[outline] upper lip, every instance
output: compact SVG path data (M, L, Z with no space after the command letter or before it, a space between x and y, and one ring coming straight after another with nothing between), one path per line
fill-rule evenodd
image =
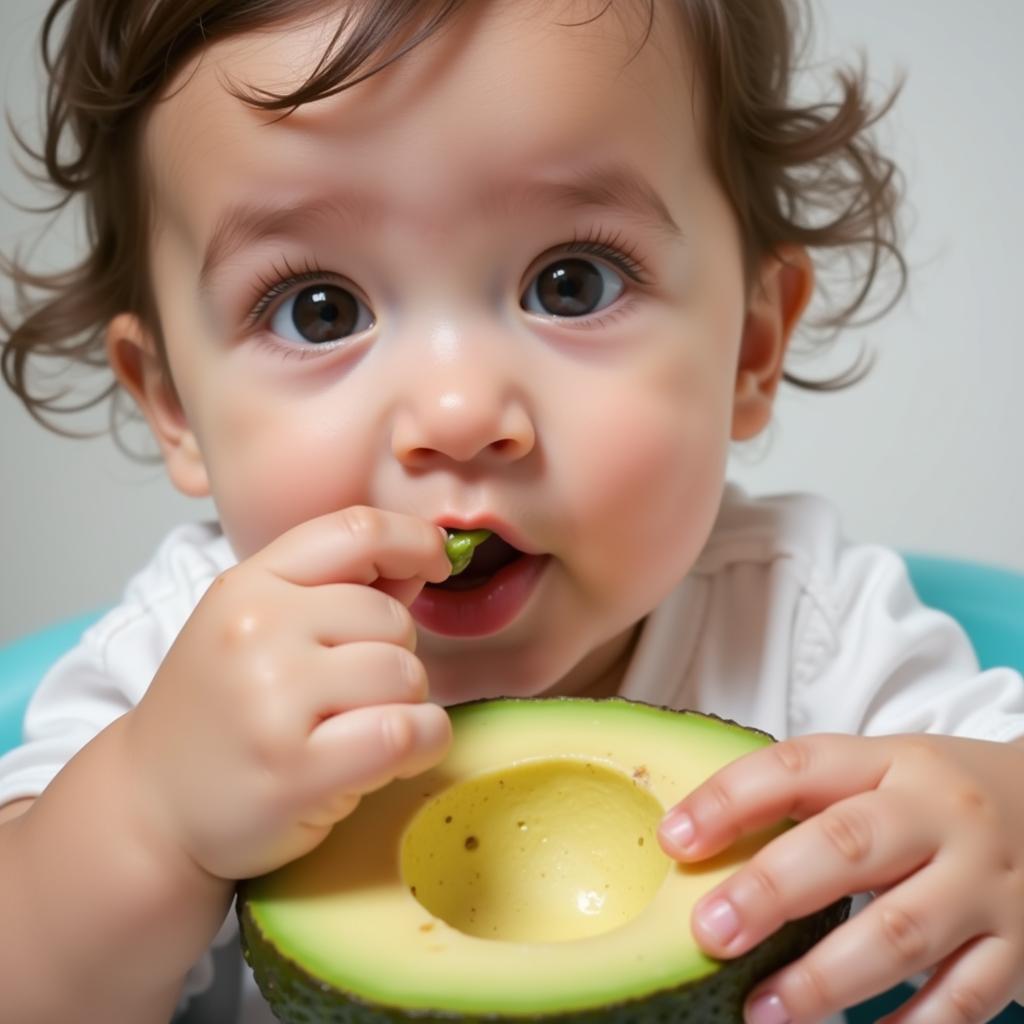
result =
M437 525L450 530L473 530L486 529L499 536L507 543L525 554L532 555L543 554L542 550L533 545L513 526L497 516L485 514L468 516L452 513L436 517L434 521Z

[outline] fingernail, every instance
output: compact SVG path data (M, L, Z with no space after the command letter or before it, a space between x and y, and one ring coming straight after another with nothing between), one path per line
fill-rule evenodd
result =
M695 832L693 822L690 816L684 812L676 812L666 818L662 826L662 834L671 845L682 852L686 850L694 840Z
M748 1006L745 1015L746 1024L790 1024L791 1019L780 997L774 993L765 993L755 998Z
M738 914L732 904L727 899L717 898L698 912L698 922L701 928L705 932L716 942L722 945L728 944L738 933L740 929L740 922Z

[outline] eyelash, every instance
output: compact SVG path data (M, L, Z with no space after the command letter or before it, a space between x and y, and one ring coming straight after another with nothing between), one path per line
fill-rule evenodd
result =
M337 276L324 269L307 257L301 270L294 268L287 257L283 257L280 264L273 267L270 276L257 275L253 290L256 298L244 322L244 330L254 330L277 299L293 290L296 285L328 279L337 280ZM595 256L604 260L623 273L636 284L645 285L650 283L649 276L634 247L623 240L620 232L605 232L599 229L593 232L575 236L563 249L566 254ZM611 313L579 318L578 326L605 325L625 310L617 309Z
M611 232L607 234L598 229L595 233L574 237L572 242L565 247L565 252L573 254L582 253L600 257L624 273L636 283L643 285L650 283L646 269L638 257L636 249L623 239L620 232Z
M307 257L301 270L293 268L287 257L283 257L280 265L275 265L269 278L261 274L257 275L253 290L257 297L245 319L244 326L247 331L255 328L276 299L288 293L298 284L322 281L327 278L336 280L336 276L325 270Z

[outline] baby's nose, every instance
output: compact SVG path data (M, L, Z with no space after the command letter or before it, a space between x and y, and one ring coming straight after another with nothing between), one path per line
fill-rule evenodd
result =
M523 387L500 366L488 363L486 354L480 353L473 357L409 369L410 379L405 390L406 397L395 410L391 439L393 455L409 468L428 468L440 459L463 463L484 459L510 463L526 456L536 445L536 433L528 395Z

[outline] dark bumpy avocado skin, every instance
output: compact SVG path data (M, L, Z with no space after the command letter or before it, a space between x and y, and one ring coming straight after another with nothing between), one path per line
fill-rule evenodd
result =
M249 914L243 897L238 901L243 950L262 993L277 1018L286 1024L400 1024L417 1021L458 1022L462 1024L655 1024L742 1024L744 998L759 981L801 955L848 916L851 901L845 898L812 916L790 923L742 957L726 962L713 975L673 990L657 993L635 1002L608 1005L589 1010L528 1016L462 1015L368 1006L324 985L285 958L268 943Z

